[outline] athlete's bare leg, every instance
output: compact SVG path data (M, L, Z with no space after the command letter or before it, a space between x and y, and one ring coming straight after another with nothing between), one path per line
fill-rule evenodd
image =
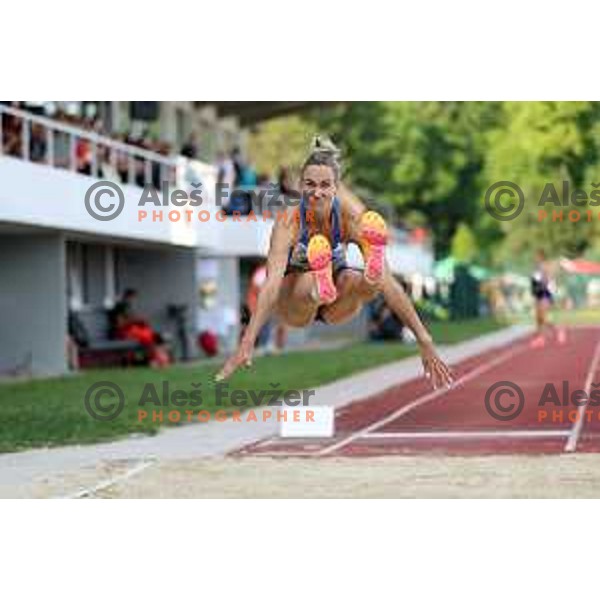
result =
M287 274L283 280L276 307L277 315L288 325L294 327L304 327L313 322L316 315L319 304L318 297L316 293L316 285L313 273L309 272L300 272Z
M344 269L339 274L335 282L338 293L337 300L331 304L326 306L321 309L321 313L325 321L330 324L340 324L349 320L356 316L360 311L365 303L369 301L375 297L379 291L378 286L369 283L360 271L349 269Z
M314 321L319 305L315 292L315 281L312 273L292 273L287 275L284 280L278 301L277 308L278 316L288 325L295 327L305 327ZM350 269L344 269L338 275L335 282L338 294L336 301L331 304L322 306L321 313L325 321L330 324L340 324L351 319L359 313L364 304L376 296L379 291L377 286L368 283L361 272Z
M564 344L567 340L566 331L564 327L555 325L549 318L550 302L546 299L541 299L535 301L535 317L537 334L531 344L531 348L543 348L546 340L546 332L549 332L550 336L554 336L559 344Z
M535 308L536 326L538 333L542 332L547 324L548 302L545 300L536 300L535 304Z

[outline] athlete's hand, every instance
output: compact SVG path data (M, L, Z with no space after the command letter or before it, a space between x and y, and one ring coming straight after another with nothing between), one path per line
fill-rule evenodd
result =
M425 341L420 341L419 345L421 356L426 378L430 381L434 389L445 387L450 388L454 382L451 370L439 356L433 344L429 339Z
M220 372L216 375L215 380L218 382L222 381L228 378L241 366L250 367L252 364L252 359L254 348L254 340L243 338L235 354L232 355L226 362Z

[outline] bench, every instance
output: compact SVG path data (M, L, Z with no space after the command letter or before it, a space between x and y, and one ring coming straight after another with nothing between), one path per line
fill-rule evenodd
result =
M149 359L147 349L137 342L130 340L111 339L109 335L110 331L110 322L108 310L97 309L91 311L69 312L68 330L71 337L76 343L78 350L79 364L81 368L112 366L127 366L137 364L147 364Z

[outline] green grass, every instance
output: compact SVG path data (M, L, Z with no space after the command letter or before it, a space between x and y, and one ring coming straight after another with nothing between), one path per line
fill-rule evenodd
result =
M554 323L566 325L600 325L600 309L595 309L583 309L567 311L561 310L552 311L551 318Z
M600 308L584 308L580 309L569 310L559 309L551 309L549 314L551 323L558 324L567 326L578 325L600 325ZM511 318L511 322L532 325L534 324L533 311L527 311L515 315Z
M228 401L217 402L213 380L217 367L206 365L195 367L177 365L159 372L150 368L90 370L74 376L22 382L0 383L0 452L10 452L36 447L107 441L135 433L154 435L162 425L149 420L139 421L138 410L145 407L151 415L153 409L164 411L164 425L168 424L167 414L174 406L162 407L151 404L140 406L139 401L146 384L153 384L160 392L164 381L168 381L170 391L179 390L189 393L195 389L200 390L202 399L201 407L180 407L185 419L185 410L214 412L219 409L233 408ZM259 357L251 370L241 370L228 381L229 389L256 390L270 390L273 383L280 391L312 388L372 367L395 361L415 353L415 346L405 346L394 343L359 343L341 349L292 353L279 356ZM120 415L112 421L99 421L92 418L84 408L84 397L89 386L102 381L110 381L122 389L125 399L125 405ZM491 319L480 319L470 321L432 324L432 335L438 344L451 344L501 328L503 324Z

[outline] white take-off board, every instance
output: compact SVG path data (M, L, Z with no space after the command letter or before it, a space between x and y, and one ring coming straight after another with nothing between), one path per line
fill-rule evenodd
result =
M284 438L328 438L333 437L335 430L334 422L335 418L334 407L330 406L308 406L304 407L288 408L283 409L286 413L286 419L281 421L280 426L280 436Z

